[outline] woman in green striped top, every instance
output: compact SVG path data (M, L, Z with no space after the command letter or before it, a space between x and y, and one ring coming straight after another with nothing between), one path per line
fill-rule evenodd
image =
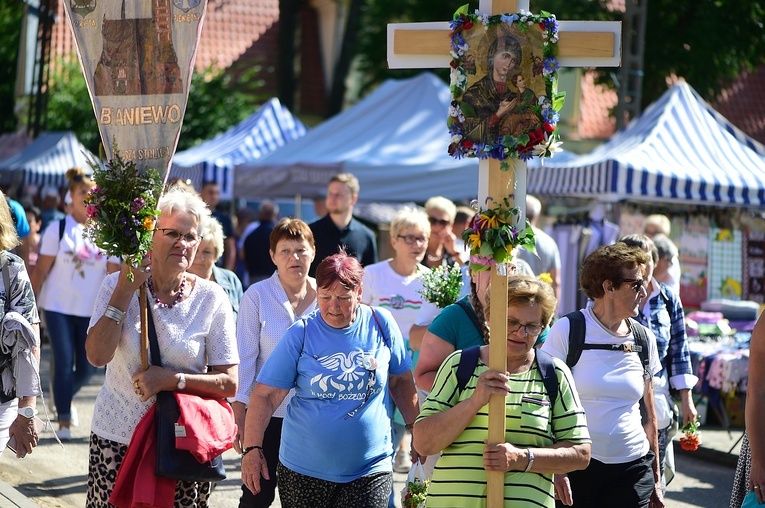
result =
M535 356L545 354L533 348L536 338L550 321L557 303L550 285L530 277L510 277L508 284L507 374L489 370L489 346L482 346L474 371L463 391L458 388L457 369L463 351L456 351L446 359L439 370L433 387L414 426L414 446L423 455L443 453L435 468L428 494L427 504L429 508L447 507L482 508L486 506L486 471L505 471L505 505L516 507L555 507L553 474L585 469L590 459L590 441L584 413L569 370L563 361L548 357L553 363L559 392L551 403ZM504 444L486 445L489 395L503 393L506 399L506 431Z

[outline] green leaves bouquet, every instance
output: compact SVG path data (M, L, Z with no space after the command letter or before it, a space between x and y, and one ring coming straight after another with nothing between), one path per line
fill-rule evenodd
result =
M419 292L425 300L435 305L441 309L455 302L458 298L463 284L462 275L459 265L455 264L454 266L443 265L436 266L422 276L422 288Z

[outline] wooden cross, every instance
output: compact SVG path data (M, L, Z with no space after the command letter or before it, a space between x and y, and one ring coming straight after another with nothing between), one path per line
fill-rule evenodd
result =
M431 22L427 23L388 24L388 68L449 68L452 59L450 55L450 38L451 30L448 22ZM560 66L620 66L621 23L616 22L559 21L558 61ZM506 197L510 200L512 206L518 206L522 212L519 229L525 224L526 162L519 160L508 160L512 170L502 171L498 159L479 160L479 175L478 196L480 205L485 208L490 198L496 202ZM507 306L507 278L492 270L491 283L491 314L490 369L501 372L506 372ZM488 443L505 443L505 398L500 395L493 395L489 403L489 418ZM529 9L529 0L480 0L479 11L488 14L513 13ZM501 508L504 503L504 473L489 471L487 475L487 508Z

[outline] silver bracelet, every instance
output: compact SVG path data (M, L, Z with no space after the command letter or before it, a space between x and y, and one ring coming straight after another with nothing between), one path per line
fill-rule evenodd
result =
M122 321L126 313L110 305L108 305L103 315L103 316L113 320L119 325Z
M529 461L524 471L522 472L527 473L531 470L531 469L533 465L535 458L533 453L531 449L527 447L528 457Z

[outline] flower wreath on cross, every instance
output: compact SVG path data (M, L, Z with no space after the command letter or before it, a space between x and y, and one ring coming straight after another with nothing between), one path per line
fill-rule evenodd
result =
M520 211L518 207L510 207L510 201L506 198L500 201L491 201L487 208L478 210L470 225L462 234L463 241L470 249L470 267L473 272L488 270L492 266L510 262L513 258L513 250L519 246L536 253L534 232L528 220L522 230L516 226L520 218Z
M452 56L450 88L452 97L448 121L451 138L449 152L454 158L470 157L499 159L516 158L527 160L535 156L544 159L561 150L556 126L565 97L565 93L557 93L557 73L559 66L557 59L558 23L554 15L544 11L538 15L523 11L513 14L489 15L478 12L470 13L466 4L458 10L450 23ZM502 76L499 82L494 75L495 54L500 55L504 51L515 56L514 65L503 70L514 74ZM508 169L504 162L501 169ZM482 71L487 75L481 79Z

